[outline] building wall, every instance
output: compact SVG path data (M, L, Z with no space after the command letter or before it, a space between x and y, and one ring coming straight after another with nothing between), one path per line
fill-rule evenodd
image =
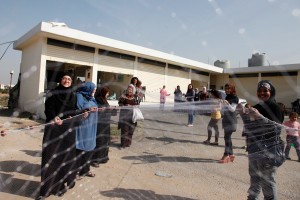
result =
M162 88L165 83L165 67L157 66L152 65L144 63L138 63L137 70L137 76L142 82L142 86L146 86L146 92L145 97L146 101L153 102L159 102L160 94L160 88Z
M279 102L283 103L287 108L291 108L291 102L292 102L298 98L300 98L296 96L299 95L299 91L297 89L300 82L299 81L299 77L300 71L298 71L298 75L296 76L265 76L261 77L261 73L259 73L258 77L245 77L233 78L229 78L229 82L233 82L236 86L238 96L247 100L249 104L255 105L258 101L256 93L257 89L257 83L261 80L270 80L274 86L276 90L276 101ZM221 77L222 75L218 76L217 75L217 79Z
M42 49L43 40L40 39L23 49L20 68L21 78L20 93L19 100L19 109L23 110L38 114L44 114L42 113L36 113L38 108L42 103L43 99L44 79L39 78L42 76L46 76L41 74L41 70L44 66L41 65Z
M167 97L167 102L173 102L174 100L174 94L175 88L179 85L182 92L182 93L186 93L187 87L190 82L189 79L189 73L185 71L168 68L167 72L168 74L167 80L166 89L170 95L171 96Z

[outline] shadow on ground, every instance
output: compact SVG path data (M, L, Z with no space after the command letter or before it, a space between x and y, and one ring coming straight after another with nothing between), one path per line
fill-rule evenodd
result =
M183 197L172 195L163 195L157 194L154 192L150 190L133 189L129 189L117 188L116 189L108 191L104 191L100 192L102 195L107 197L114 198L120 198L128 200L134 200L139 199L148 200L163 199L182 200L195 200L195 199Z
M37 194L39 191L39 187L40 183L36 181L23 180L23 179L16 178L15 179L13 175L2 173L0 173L0 184L1 192L6 193L12 194L25 197L31 198L35 198Z

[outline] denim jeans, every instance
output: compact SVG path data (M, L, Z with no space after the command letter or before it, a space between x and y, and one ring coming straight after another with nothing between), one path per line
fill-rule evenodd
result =
M231 136L233 132L229 131L225 131L224 133L225 147L224 155L227 156L229 155L233 155L233 151L232 142Z
M276 183L275 179L276 171L277 167L269 165L266 161L262 159L252 158L249 157L249 168L250 182L250 186L248 190L248 200L259 200L260 191L262 190L264 197L265 200L277 200Z
M194 114L193 113L189 113L188 116L188 124L193 124L194 122Z

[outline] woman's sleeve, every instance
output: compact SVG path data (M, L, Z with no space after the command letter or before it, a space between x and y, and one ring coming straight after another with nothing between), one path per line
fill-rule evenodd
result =
M233 103L232 104L228 104L227 106L229 111L231 112L235 112L237 105L238 104Z
M56 118L55 107L55 103L52 97L50 97L46 100L45 105L45 114L47 119L49 120L54 119L55 116Z

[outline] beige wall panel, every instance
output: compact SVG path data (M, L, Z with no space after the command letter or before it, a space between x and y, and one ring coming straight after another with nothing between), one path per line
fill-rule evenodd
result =
M68 60L72 60L74 64L75 63L77 63L73 61L77 61L87 63L87 65L94 63L94 54L92 53L86 52L70 49L48 45L47 48L47 56L66 59Z
M174 101L174 91L177 86L178 85L179 85L182 92L185 93L186 93L187 87L190 82L189 81L189 73L184 71L172 69L169 68L168 71L167 83L166 87L167 91L171 94L167 100L168 100L168 102Z
M142 82L142 86L146 86L146 90L145 99L148 102L159 102L160 94L160 89L165 83L164 78L165 72L165 68L163 67L156 66L142 63L138 63L137 72L137 76ZM167 90L169 93L171 92Z
M206 88L209 81L209 76L202 75L193 73L191 75L191 81L194 87L194 88L198 88L200 92L202 89L204 85Z
M44 99L43 97L44 93L44 89L45 73L41 74L41 71L45 72L45 68L41 70L42 66L44 68L46 67L41 63L42 49L42 45L43 41L40 40L24 48L22 54L22 59L20 68L21 78L20 92L19 101L19 109L24 110L37 114L44 114L42 113L36 113L39 109L44 103Z
M99 55L99 57L98 64L101 65L100 70L101 71L111 72L116 73L126 74L133 75L134 63L134 61L131 61L123 59L115 58L107 56Z
M297 76L277 76L275 77L263 77L260 79L265 80L270 80L274 86L276 90L276 101L279 102L283 103L287 108L291 108L291 102L295 101L297 98L297 93L296 89L297 81Z
M250 105L255 105L257 102L256 90L257 90L258 77L250 77L248 78L230 78L229 81L234 83L236 87L238 97L246 99L248 103L252 104Z
M219 89L223 88L224 90L224 86L228 81L229 83L229 75L227 74L221 74L217 75L211 75L211 81L210 79L211 83L209 84L216 85L216 88Z

